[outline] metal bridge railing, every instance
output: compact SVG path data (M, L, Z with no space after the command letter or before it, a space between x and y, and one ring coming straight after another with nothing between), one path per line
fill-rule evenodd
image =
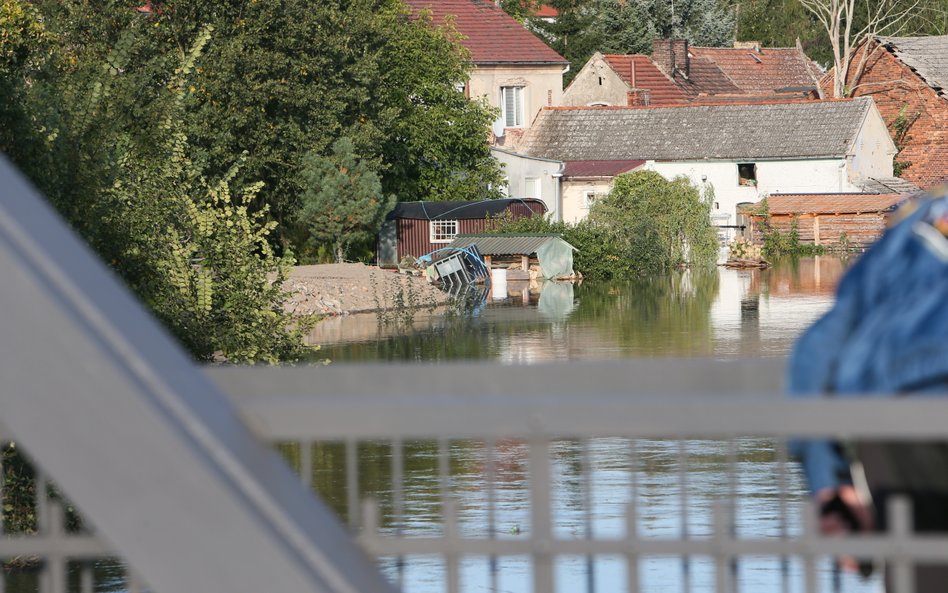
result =
M253 431L265 440L279 442L308 485L320 490L319 477L339 486L321 491L347 520L365 550L384 561L389 577L406 590L465 591L474 584L492 590L557 591L649 591L648 579L640 575L655 558L680 558L679 589L665 585L661 590L708 591L758 590L763 581L771 591L878 590L886 566L893 591L913 591L913 563L948 562L948 538L912 534L908 501L896 500L888 533L828 539L818 534L796 464L788 460L785 443L790 438L843 437L856 440L948 440L948 399L792 400L780 395L780 361L632 360L519 367L484 364L340 366L316 369L211 369L212 376L228 392ZM657 487L646 488L643 469L657 450L670 466L657 494L675 503L663 506L675 528L651 528L640 519ZM522 478L516 535L499 519L504 502L498 491L508 487L511 469L502 467L500 447L517 449L517 478ZM871 558L877 565L875 582L834 574L829 557ZM746 502L760 497L768 490L768 528L756 528L739 514ZM530 572L521 589L499 588L504 559L519 558L512 570ZM709 453L720 457L713 481L691 475L710 470L696 458ZM569 463L576 492L569 504L557 500ZM609 459L609 492L602 496L596 466ZM422 570L440 575L436 585L410 573L413 559L421 560ZM770 571L770 579L748 578L741 565ZM384 479L369 483L363 472L376 471L387 464ZM407 467L415 454L430 457L420 470ZM334 442L335 462L317 459ZM377 447L368 460L360 452L369 442ZM461 458L476 465L473 470L454 467ZM768 570L756 565L760 557L772 560ZM759 474L749 486L743 476L749 472ZM600 517L602 504L611 508L609 517Z
M912 592L913 561L948 561L948 540L909 533L907 512L896 510L890 534L827 541L813 532L782 443L788 437L844 436L855 439L946 440L948 400L787 401L779 396L779 366L765 362L641 361L525 367L489 365L383 366L272 369L196 367L7 163L0 159L0 407L0 433L26 452L41 476L3 487L4 525L18 506L9 504L12 492L28 493L23 513L36 515L35 525L0 538L0 561L38 578L21 581L12 572L0 580L8 591L50 592L147 589L159 592L232 593L236 591L370 593L394 590L366 554L380 558L386 576L408 590L638 591L654 569L651 558L671 556L681 565L680 584L660 589L729 591L743 582L742 568L760 554L777 559L783 589L797 591L791 580L801 575L805 592L821 588L820 556L843 554L887 560L895 592ZM773 470L773 481L759 486L776 494L776 530L745 534L741 522L742 471L755 463ZM725 460L722 480L698 481L693 451L714 451ZM127 565L106 583L95 582L96 559L115 554ZM79 509L83 526L67 529L62 501ZM643 504L655 491L675 502L658 513ZM649 485L658 468L672 468L674 480ZM477 581L471 558L487 562L488 580ZM339 465L328 464L328 442L340 442ZM625 493L605 499L599 493L607 481ZM301 471L302 482L274 452L274 445ZM374 448L383 452L366 466L359 451ZM711 513L694 504L708 488ZM359 510L366 493L383 505ZM603 524L596 509L619 507ZM741 457L751 437L758 457ZM328 505L344 516L348 531ZM504 481L520 475L523 486ZM434 467L418 470L418 459Z

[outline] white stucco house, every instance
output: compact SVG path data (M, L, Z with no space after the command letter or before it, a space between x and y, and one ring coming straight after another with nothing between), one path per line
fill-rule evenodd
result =
M568 61L546 45L540 38L509 15L495 2L488 0L405 0L414 12L430 11L434 24L449 23L460 35L459 41L470 53L473 68L469 79L461 90L472 99L484 99L501 112L499 118L493 127L494 141L500 144L513 144L530 125L542 107L560 104L563 90L563 75L568 69Z
M564 171L563 161L521 154L495 146L490 148L492 156L502 164L505 177L504 193L509 197L541 200L546 206L548 215L552 221L564 221L563 214L560 181Z
M869 178L892 178L895 149L884 122L871 98L840 100L656 107L561 107L544 109L521 141L519 150L527 155L564 161L567 172L574 163L599 161L632 163L640 159L642 168L655 171L669 179L684 176L710 196L713 222L724 229L737 223L737 204L756 202L772 193L818 193L863 191L857 183ZM581 202L588 191L607 193L613 177L605 176L583 192L562 191L563 212L581 211ZM729 230L722 232L723 239L734 234Z

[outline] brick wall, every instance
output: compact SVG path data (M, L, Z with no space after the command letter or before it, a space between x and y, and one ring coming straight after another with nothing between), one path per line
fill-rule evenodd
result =
M924 188L930 188L948 177L948 99L941 97L910 69L882 47L872 51L865 72L853 89L852 97L869 96L873 98L890 130L890 134L895 138L894 125L903 109L906 118L917 118L908 130L903 149L896 157L896 163L907 161L912 164L903 170L902 177ZM854 72L861 57L862 47L853 58L847 86L852 87ZM832 93L831 76L827 76L822 83L829 97Z

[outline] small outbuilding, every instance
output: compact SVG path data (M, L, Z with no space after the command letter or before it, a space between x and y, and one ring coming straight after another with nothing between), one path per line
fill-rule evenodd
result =
M526 198L507 198L503 199L472 201L432 201L400 202L388 216L380 231L377 250L379 265L396 265L406 256L418 257L448 246L459 234L483 233L492 219L508 216L512 219L546 215L547 209L542 200Z
M573 253L576 249L556 234L468 234L458 236L448 247L460 249L467 249L475 245L484 258L488 268L501 264L520 264L520 268L525 274L524 280L529 278L527 273L533 260L538 263L541 278L552 279L574 276Z
M879 238L885 229L889 215L902 203L908 199L909 194L888 193L884 194L860 193L829 193L825 194L773 194L759 203L742 206L744 219L748 221L747 232L753 243L762 243L766 223L770 228L783 234L791 233L794 223L801 243L830 246L848 246L854 248L865 248Z

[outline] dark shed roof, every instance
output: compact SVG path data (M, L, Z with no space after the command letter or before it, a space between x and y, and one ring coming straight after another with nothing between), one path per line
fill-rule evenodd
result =
M431 201L401 202L397 204L394 210L387 215L386 220L404 219L437 220L477 219L500 215L513 204L520 203L531 209L534 213L541 214L546 212L545 204L541 200L526 198L507 198L503 199L474 201Z

